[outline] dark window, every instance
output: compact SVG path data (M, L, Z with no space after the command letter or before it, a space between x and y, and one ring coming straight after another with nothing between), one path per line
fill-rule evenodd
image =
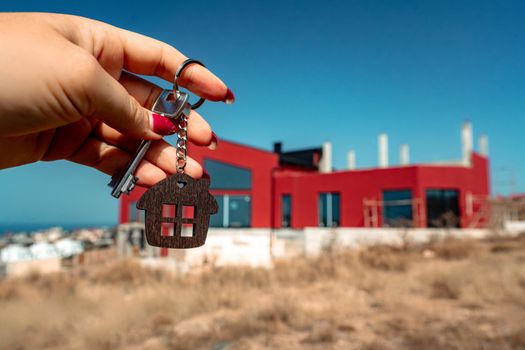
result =
M383 191L383 226L388 227L408 227L412 226L413 217L412 208L412 194L410 190L389 190L387 191Z
M460 227L459 194L457 190L430 189L426 191L427 223L427 227Z
M229 196L229 211L228 215L229 223L229 227L250 227L250 204L251 200L250 196Z
M215 197L217 201L219 209L217 214L211 216L210 223L210 227L250 227L251 219L251 197L247 195L221 195Z
M340 195L337 193L321 193L319 196L319 226L324 227L335 227L339 226L340 222Z
M145 212L136 208L136 201L133 201L129 203L129 217L128 222L144 222L144 214Z
M211 180L210 189L245 189L247 190L251 189L251 170L235 166L229 164L208 159L205 159L204 164L206 171L210 174Z
M281 226L284 228L291 227L291 196L287 194L281 196Z

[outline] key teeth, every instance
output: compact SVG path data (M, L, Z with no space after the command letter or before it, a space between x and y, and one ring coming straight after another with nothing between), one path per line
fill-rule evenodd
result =
M128 187L127 193L130 193L135 187L138 181L138 177L134 176L132 177L134 178L132 178L130 183Z

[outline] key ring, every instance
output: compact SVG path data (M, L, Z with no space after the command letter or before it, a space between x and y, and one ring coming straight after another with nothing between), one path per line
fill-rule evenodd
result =
M173 90L176 94L179 91L178 80L184 69L191 64L195 63L200 65L205 68L205 65L201 62L195 59L188 58L190 59L187 59L183 62L181 64L177 69L174 79ZM205 101L205 99L201 97L197 102L191 105L191 109L195 110L201 106Z

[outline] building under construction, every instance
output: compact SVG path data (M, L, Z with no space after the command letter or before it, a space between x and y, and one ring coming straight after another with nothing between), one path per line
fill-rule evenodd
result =
M488 141L486 137L479 138L479 152L474 152L472 126L466 122L462 128L462 158L456 161L424 164L410 164L408 145L403 145L400 150L401 164L392 166L388 163L388 136L382 133L378 138L378 167L357 170L355 166L355 155L353 151L348 152L348 167L343 170L334 170L332 164L332 147L328 141L320 147L293 151L284 151L281 143L275 143L273 152L222 140L216 150L189 145L189 155L202 164L211 177L211 191L219 203L219 212L211 217L211 227L235 228L244 227L263 228L348 227L482 227L488 224L489 169L488 154ZM141 222L144 214L136 209L135 204L145 190L137 187L129 196L123 196L120 203L120 223Z

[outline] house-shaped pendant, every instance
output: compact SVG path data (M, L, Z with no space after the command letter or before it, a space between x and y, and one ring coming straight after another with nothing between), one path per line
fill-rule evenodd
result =
M174 174L156 184L144 193L137 203L137 208L145 211L145 231L147 242L152 246L181 249L199 247L205 243L211 214L217 213L218 207L216 200L209 192L210 179L201 179L197 180L185 174ZM191 230L191 236L182 235L184 226ZM171 228L168 232L162 228L167 226ZM169 207L173 210L165 210Z

